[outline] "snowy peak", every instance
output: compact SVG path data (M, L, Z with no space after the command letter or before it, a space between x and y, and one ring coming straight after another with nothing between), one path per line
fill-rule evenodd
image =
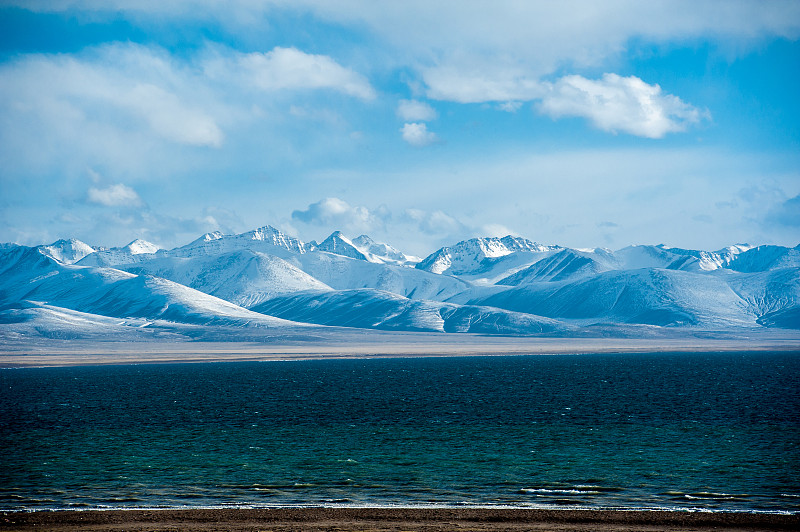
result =
M266 242L274 246L286 249L296 253L303 253L306 251L303 242L287 235L272 226L267 225L241 235L241 236L253 240Z
M388 244L376 242L367 235L362 235L352 240L352 244L367 257L372 262L394 263L400 265L419 262L419 258L406 255Z
M630 269L653 268L686 270L691 269L698 269L699 252L669 248L661 244L656 246L648 245L632 245L619 250L613 253L620 269Z
M613 260L610 254L603 250L596 250L589 252L569 249L565 249L559 252L538 261L529 267L501 280L496 284L513 286L540 281L560 281L575 280L595 275L613 268Z
M542 252L551 251L559 246L545 246L524 238L509 235L500 239L500 242L511 252L523 251Z
M205 234L198 239L193 242L206 242L218 240L224 237L224 234L219 231L210 232Z
M477 272L484 268L486 259L496 259L517 252L541 252L554 250L558 248L545 246L526 239L510 236L505 237L475 238L460 242L452 246L442 248L422 260L416 267L423 270L439 274L446 273L451 275L468 274Z
M115 267L122 265L137 263L149 260L155 256L158 252L165 253L153 243L138 239L121 248L100 249L93 253L86 256L76 263L82 266Z
M272 226L268 225L245 233L230 235L225 235L218 231L208 233L187 245L169 251L168 255L176 257L184 257L207 256L247 249L283 257L287 257L297 253L301 254L307 251L306 245L301 241L285 234Z
M133 255L144 254L153 254L157 252L160 248L156 245L147 241L140 239L136 239L121 249Z
M744 244L736 244L717 251L710 251L692 250L669 247L661 244L657 246L631 246L641 248L652 248L668 254L673 258L673 262L667 265L661 266L670 269L713 271L722 268L727 268L734 259L741 253L749 250L751 246ZM625 248L625 250L620 250L619 254L630 248Z
M43 245L38 247L39 251L43 254L63 264L72 264L82 259L86 256L97 251L87 244L77 239L69 239L67 240L61 239L49 245Z
M316 246L316 250L323 251L355 259L367 261L367 256L363 253L347 238L339 231L335 231L323 242Z

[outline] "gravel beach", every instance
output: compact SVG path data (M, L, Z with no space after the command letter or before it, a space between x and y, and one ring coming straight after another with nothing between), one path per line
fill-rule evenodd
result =
M449 508L275 508L271 509L206 509L25 512L4 512L0 520L0 530L15 531L46 530L55 532L92 531L376 531L489 531L512 530L563 531L739 531L800 530L800 516L769 514L606 510L580 510Z

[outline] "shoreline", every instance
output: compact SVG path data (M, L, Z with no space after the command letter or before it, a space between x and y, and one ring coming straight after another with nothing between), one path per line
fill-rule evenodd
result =
M440 531L457 529L478 531L523 530L579 531L688 530L800 530L800 514L666 510L497 508L415 507L281 507L270 508L116 509L101 510L11 511L0 512L0 530L50 530L54 532L72 532L82 530L124 530L129 531L162 530L208 531L215 530L245 531L269 529L277 531L300 530L316 531L329 530L401 530Z
M155 342L149 343L66 341L54 341L13 346L0 344L0 369L28 367L52 367L104 365L196 363L211 362L291 361L302 360L490 356L611 354L700 352L704 353L763 352L767 351L800 352L800 339L794 337L765 339L636 338L537 338L468 336L459 338L411 334L392 336L385 342L383 333L342 342L274 343L244 342Z

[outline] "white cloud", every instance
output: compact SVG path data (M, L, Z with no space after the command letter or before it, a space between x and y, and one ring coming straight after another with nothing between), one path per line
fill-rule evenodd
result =
M485 237L502 237L510 235L514 236L518 236L518 234L502 224L492 223L481 226L478 232L478 236Z
M0 66L0 114L5 118L0 124L0 156L7 172L43 175L56 170L61 174L84 173L86 166L102 168L105 173L156 174L183 163L176 148L219 148L225 140L220 123L228 118L227 105L209 97L209 92L189 68L169 57L164 51L131 44L113 44L84 50L77 54L32 54L20 55Z
M135 190L123 184L118 184L103 188L90 187L88 191L88 201L106 206L138 206L142 204L141 199Z
M328 197L310 205L304 210L296 210L292 212L292 219L308 224L322 226L332 229L355 231L370 231L382 227L388 214L385 210L381 209L374 211L362 206L352 206L345 201L334 197Z
M498 104L498 109L507 112L514 113L518 111L522 106L522 102L514 101L508 101L510 102L505 102Z
M540 111L555 118L567 116L585 117L602 130L613 132L621 131L635 135L651 138L660 138L668 133L683 131L690 125L699 122L706 114L673 95L663 93L659 85L650 85L635 76L624 77L614 74L605 74L601 80L590 80L578 75L565 76L553 84L550 91L538 105Z
M260 44L265 27L271 26L273 12L291 12L336 25L371 33L381 59L412 67L428 83L429 97L463 102L520 100L527 101L541 78L564 68L597 66L623 52L632 40L657 44L711 40L725 48L751 49L766 37L798 38L800 34L800 3L794 0L772 0L768 3L749 0L706 1L686 0L659 1L611 0L592 2L585 0L564 0L559 2L499 0L490 3L473 0L457 2L410 0L400 2L297 0L233 0L226 2L179 0L164 2L133 0L39 0L9 0L10 4L35 11L69 12L93 19L114 19L122 17L147 28L155 21L213 21L239 38ZM264 66L282 71L293 64L299 65L299 72L286 76L287 84L307 79L309 66L338 70L329 58L293 52L291 48L278 48L266 54L244 54L255 71ZM271 88L284 82L269 74L259 78ZM363 83L358 82L349 90L369 94Z
M428 210L417 208L406 208L396 215L384 204L372 209L362 206L353 206L340 198L330 197L311 204L305 210L295 210L291 215L294 222L323 227L326 231L341 230L352 236L365 233L376 239L385 241L407 252L427 254L441 246L476 236L503 236L514 233L502 225L497 224L477 225L466 223L442 210ZM300 234L298 230L290 226L294 234Z
M425 123L406 123L401 129L402 137L404 141L413 146L418 147L423 147L434 143L439 139L433 132L429 132Z
M422 74L427 90L427 96L433 99L463 103L506 102L519 100L528 101L541 96L546 90L538 79L525 74L517 68L504 68L500 66L481 65L477 67L465 65L452 65L425 69Z
M397 109L397 116L406 122L421 121L430 121L437 118L437 112L429 104L415 100L400 100Z
M620 131L649 138L660 138L668 133L683 131L707 116L707 112L699 110L676 96L663 93L659 85L651 85L634 76L624 77L611 73L606 74L599 80L592 80L576 75L565 76L553 83L547 83L521 74L518 68L504 68L499 64L489 70L463 71L452 68L438 68L425 71L423 76L428 87L427 94L430 98L466 103L500 102L497 107L503 111L514 112L521 106L521 101L538 101L538 110L554 118L576 116L590 119L595 126L605 131L616 132Z
M461 222L452 216L440 210L430 212L420 209L413 208L404 210L401 221L414 224L418 230L426 234L441 237L452 237L461 238L470 232L468 228Z
M118 179L154 179L207 168L210 163L231 168L231 152L242 152L269 145L276 153L291 154L294 148L286 134L287 115L299 109L307 110L307 118L324 122L320 125L306 126L291 119L303 141L305 157L317 145L334 150L336 141L325 130L348 131L347 117L329 111L308 93L327 88L361 99L374 98L375 92L362 76L342 67L326 56L305 54L295 49L276 49L265 54L243 54L223 47L207 48L187 56L174 56L159 48L126 43L115 43L85 49L73 54L20 54L0 64L0 159L7 175L77 175L90 166ZM238 141L226 145L226 135L230 135ZM219 149L219 153L207 154L207 148ZM302 102L294 103L302 90Z
M144 118L155 133L164 138L179 143L198 146L220 147L223 141L223 134L214 119L198 109L191 109L182 104L178 96L160 87L150 84L138 84L125 94L120 102L121 107L126 107Z
M375 91L365 77L340 65L330 57L323 55L308 54L294 48L277 47L267 53L255 52L250 53L230 52L212 54L206 59L203 66L205 74L214 79L227 81L236 80L266 91L308 89L331 89L356 97L367 100L376 98Z

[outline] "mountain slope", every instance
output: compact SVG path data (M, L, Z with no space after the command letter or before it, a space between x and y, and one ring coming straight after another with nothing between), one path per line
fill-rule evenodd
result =
M609 271L572 282L550 283L534 283L518 286L472 302L559 319L585 320L666 326L698 325L709 326L755 326L755 317L748 309L748 305L732 290L723 276L697 274L689 272L659 269L642 269L638 270Z
M292 320L326 325L391 330L523 335L549 333L563 333L569 330L569 326L550 319L481 306L465 306L429 301L411 300L391 293L369 289L328 292L309 292L278 297L254 306L252 310Z
M328 286L312 277L285 260L271 255L248 250L239 250L228 253L190 258L170 257L159 257L148 262L125 267L126 271L138 274L147 274L171 280L247 308L273 296L307 290L332 290Z
M540 281L563 281L584 278L612 269L615 265L613 256L605 250L597 250L590 252L564 249L554 254L546 257L526 268L497 282L497 284L513 286Z
M784 268L800 267L800 249L796 248L789 248L781 246L765 245L750 249L738 255L730 263L729 268L736 271L753 273L754 272L762 272L775 269Z
M800 267L791 267L748 274L732 275L729 283L731 287L745 302L750 310L757 318L759 323L766 326L800 329Z
M323 283L337 290L369 288L391 292L398 295L414 299L444 300L469 288L469 283L449 276L433 274L412 268L388 264L378 264L329 253L316 251L293 257L288 261Z
M27 300L39 302L82 312L112 317L158 319L190 324L277 327L291 325L283 320L248 311L231 303L168 280L146 275L141 276L113 269L60 264L34 249L19 246L18 249L2 250L0 261L3 265L0 280L0 307L14 306Z

